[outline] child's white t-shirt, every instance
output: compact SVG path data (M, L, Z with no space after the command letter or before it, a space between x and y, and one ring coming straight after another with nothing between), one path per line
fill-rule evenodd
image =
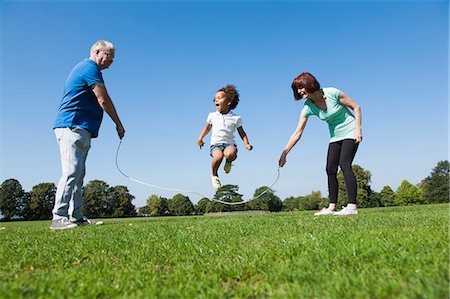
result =
M242 121L240 116L236 115L231 111L227 114L221 114L219 111L209 113L207 120L208 124L212 125L211 145L223 143L228 144L235 144L234 135L234 131L238 128L242 126Z

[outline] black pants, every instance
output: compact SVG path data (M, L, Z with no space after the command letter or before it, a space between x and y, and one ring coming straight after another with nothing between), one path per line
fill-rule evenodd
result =
M330 203L337 203L338 195L338 188L337 171L339 166L342 170L346 186L348 198L348 203L352 204L356 204L356 196L357 186L356 179L351 166L357 150L359 143L356 143L354 139L346 139L335 142L329 144L326 169L328 180L329 195Z

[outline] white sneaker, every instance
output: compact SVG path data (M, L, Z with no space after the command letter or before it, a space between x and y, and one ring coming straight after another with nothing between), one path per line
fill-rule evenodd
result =
M51 230L58 230L69 229L77 227L78 225L75 223L70 222L67 218L61 218L63 219L52 220L50 227Z
M339 211L334 213L334 215L339 216L355 215L359 213L358 212L357 209L351 209L347 207L343 207L343 209Z
M221 187L221 184L219 179L218 176L212 176L211 179L212 180L212 184L213 188L218 189Z
M335 214L335 211L329 210L328 208L324 208L320 211L315 213L314 216L329 215Z

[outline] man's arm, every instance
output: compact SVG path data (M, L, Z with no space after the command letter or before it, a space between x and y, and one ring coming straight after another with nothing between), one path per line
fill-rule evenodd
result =
M102 82L97 84L93 85L92 89L94 93L97 98L99 104L104 111L109 115L116 125L116 129L119 137L121 139L124 137L125 131L119 117L117 113L114 105L110 97L109 96L105 86Z

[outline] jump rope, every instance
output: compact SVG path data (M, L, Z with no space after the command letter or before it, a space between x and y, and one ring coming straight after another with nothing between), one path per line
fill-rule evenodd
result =
M121 174L130 180L135 182L149 187L168 191L172 191L182 193L195 194L201 197L224 204L229 205L237 205L242 204L259 198L271 189L277 182L280 176L280 167L278 167L277 172L277 176L274 182L261 193L258 196L248 200L239 202L227 202L219 200L220 199L210 198L200 193L199 192L179 189L169 188L163 187L153 184L148 183L134 178L124 173L120 168L118 162L118 158L120 149L121 147L122 141L121 139L117 148L115 162L118 170Z

